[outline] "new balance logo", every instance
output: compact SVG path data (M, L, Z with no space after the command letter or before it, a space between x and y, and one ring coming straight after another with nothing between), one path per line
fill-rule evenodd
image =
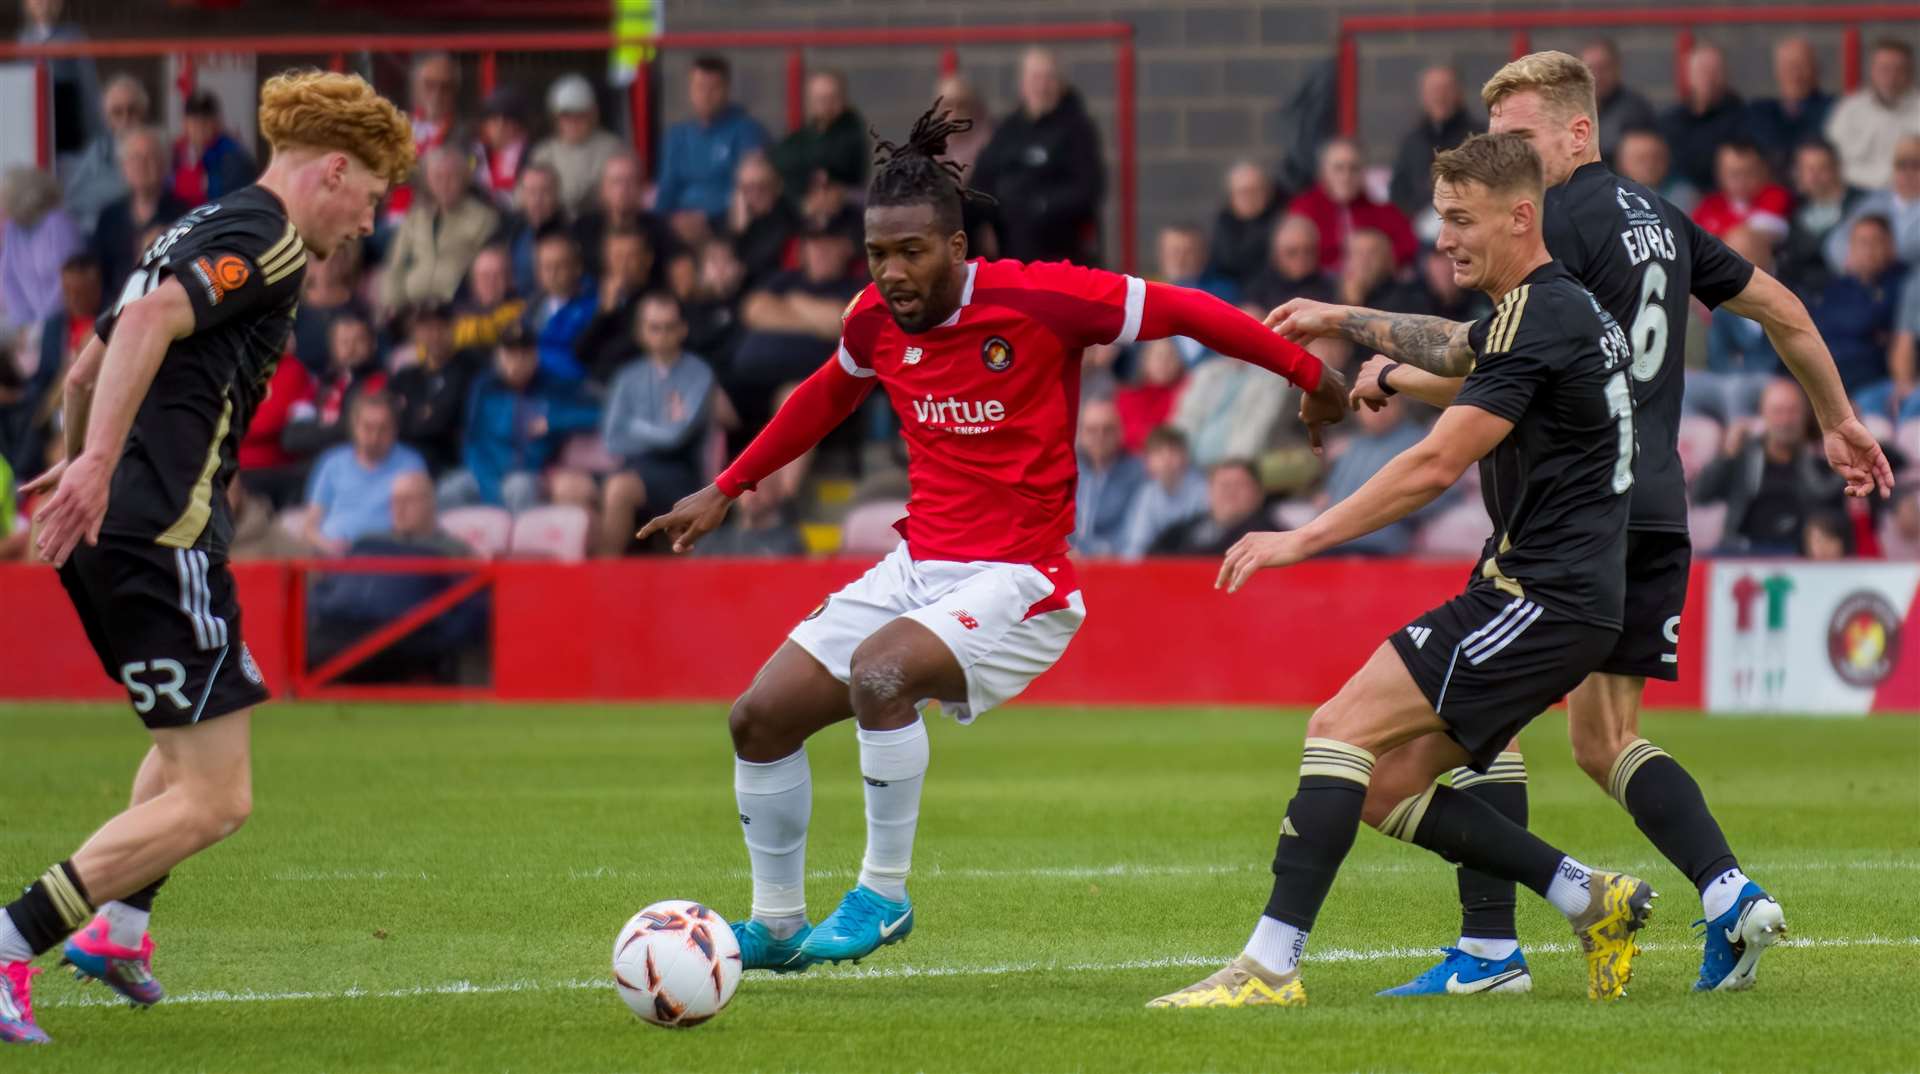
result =
M1432 632L1432 628L1423 626L1409 626L1405 630L1412 639L1416 650L1422 649Z
M949 613L967 630L976 630L979 626L979 621L962 608Z
M922 360L923 354L922 348L917 346L911 346L905 349L902 360L904 365L916 365Z
M1281 834L1284 836L1300 837L1300 835L1291 822L1290 816L1284 816L1281 828Z

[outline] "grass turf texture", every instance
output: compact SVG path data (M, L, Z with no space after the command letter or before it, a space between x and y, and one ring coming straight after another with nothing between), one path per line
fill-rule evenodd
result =
M920 916L913 938L864 962L784 979L753 972L723 1016L693 1031L660 1031L631 1017L606 977L612 934L636 908L662 897L697 898L738 916L748 897L721 710L713 707L573 708L271 706L256 723L256 813L248 829L178 872L157 903L158 971L174 998L138 1015L49 968L35 994L53 1048L0 1051L3 1071L721 1070L1324 1071L1885 1071L1914 1069L1920 941L1920 721L1648 719L1646 733L1697 772L1747 869L1784 903L1797 945L1769 954L1754 994L1695 996L1697 896L1569 760L1562 719L1551 714L1526 735L1535 828L1593 865L1641 869L1663 893L1626 1002L1591 1005L1562 919L1523 889L1521 931L1537 982L1533 996L1390 1001L1371 994L1418 972L1457 931L1452 870L1423 852L1363 831L1312 937L1306 1010L1146 1011L1144 1000L1203 975L1240 947L1264 901L1275 826L1293 784L1304 717L1260 711L1026 708L995 714L973 729L937 724L912 888ZM144 741L122 707L0 707L0 884L24 883L119 807ZM810 898L816 920L851 883L864 831L853 737L848 729L815 739Z

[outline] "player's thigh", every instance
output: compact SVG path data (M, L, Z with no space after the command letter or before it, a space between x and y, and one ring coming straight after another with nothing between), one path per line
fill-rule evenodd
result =
M862 575L823 600L789 631L789 641L812 657L842 684L848 683L854 654L863 642L904 613L918 606L913 568L903 543Z
M749 760L777 760L783 749L825 727L853 716L847 687L810 654L790 640L782 643L757 673L746 691L735 701L728 721L738 751ZM777 744L776 756L762 758L755 756L757 744Z
M206 805L237 825L251 812L251 708L225 714L220 718L183 726L153 729L152 738L168 774L167 791L184 793Z
M960 675L944 675L920 696L940 701L947 713L965 723L1014 696L1057 660L1085 617L1085 606L1078 592L1059 595L1054 575L1027 564L926 565L921 575L930 599L904 616L942 641Z
M1567 695L1567 707L1570 744L1576 761L1582 769L1597 779L1602 777L1622 751L1638 737L1638 718L1645 681L1642 677L1594 672Z
M1330 700L1322 704L1310 718L1307 731L1309 737L1331 739L1366 750L1377 757L1414 738L1432 732L1443 732L1445 727L1401 658L1391 645L1384 642Z
M883 714L878 710L892 710L892 715L912 723L902 706L912 706L924 699L952 699L966 696L966 674L950 644L914 616L903 615L885 625L862 642L852 657L849 683L854 707L865 725L870 717Z
M1418 736L1379 755L1374 766L1363 811L1363 820L1376 828L1396 806L1410 798L1423 794L1441 774L1466 764L1469 759L1465 751L1445 734L1438 731Z

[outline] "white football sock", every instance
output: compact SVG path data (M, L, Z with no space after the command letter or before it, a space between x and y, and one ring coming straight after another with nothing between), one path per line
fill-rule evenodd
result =
M811 806L811 778L804 748L785 758L767 763L749 762L736 757L734 783L743 836L750 855L753 891L751 915L783 939L805 923L805 849Z
M1296 970L1309 933L1265 915L1258 920L1257 927L1242 953L1272 973L1282 975Z
M1705 919L1710 922L1724 914L1734 906L1749 878L1737 867L1723 873L1712 881L1701 893Z
M1590 903L1589 880L1591 869L1567 855L1560 861L1545 897L1548 901L1570 919L1586 911Z
M868 839L858 883L893 901L906 900L906 879L909 873L921 794L929 762L930 746L924 723L917 717L912 724L898 729L877 731L858 728L860 764L864 782Z
M100 908L109 921L111 942L118 946L137 949L149 927L150 912L139 910L120 901L110 901Z
M1458 949L1477 958L1493 961L1503 961L1513 955L1518 949L1517 939L1507 938L1501 939L1495 938L1469 937L1461 936L1456 945Z
M0 965L9 963L30 961L34 956L30 945L14 925L9 914L5 910L0 910Z

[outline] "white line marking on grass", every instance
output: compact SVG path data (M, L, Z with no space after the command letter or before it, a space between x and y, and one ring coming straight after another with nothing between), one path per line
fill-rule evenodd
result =
M993 868L926 866L915 871L920 879L984 880L1111 880L1201 876L1225 876L1269 872L1267 863L1250 861L1238 864L1202 863L1108 863ZM1744 863L1754 874L1863 871L1884 872L1920 871L1920 859L1865 860L1839 859L1793 859ZM293 869L270 874L273 881L299 883L332 882L437 882L441 877L428 871L373 869ZM561 876L568 882L649 880L659 878L661 866L643 870L601 866L567 869ZM1452 868L1425 857L1410 857L1405 860L1354 863L1343 868L1342 873L1401 874ZM1613 869L1639 874L1661 870L1663 861L1608 862ZM858 876L856 869L818 869L807 872L809 879L842 880ZM497 874L499 879L551 881L554 873L511 873ZM751 877L747 869L731 869L724 874L732 880ZM685 868L696 868L690 861Z
M757 974L754 984L787 984L917 978L1000 976L1038 972L1117 972L1221 965L1231 957L1230 953L1205 955L1175 955L1118 961L1001 963L984 965L876 966L845 969L824 966L810 973L789 975ZM394 989L370 989L351 986L343 989L275 992L252 990L205 990L169 995L163 1002L168 1005L279 1003L364 999L398 999L590 990L610 987L608 979L577 978L553 981L520 980L486 983L459 981ZM1311 950L1307 963L1368 962L1432 957L1436 948L1391 947L1370 949L1332 948ZM1863 947L1920 947L1920 936L1900 937L1867 936L1786 939L1784 947L1816 949ZM39 1004L45 1008L121 1007L125 1002L97 990L92 995L53 997ZM1570 942L1530 945L1535 953L1565 953L1574 950ZM1654 942L1643 945L1645 951L1694 950L1698 945Z

